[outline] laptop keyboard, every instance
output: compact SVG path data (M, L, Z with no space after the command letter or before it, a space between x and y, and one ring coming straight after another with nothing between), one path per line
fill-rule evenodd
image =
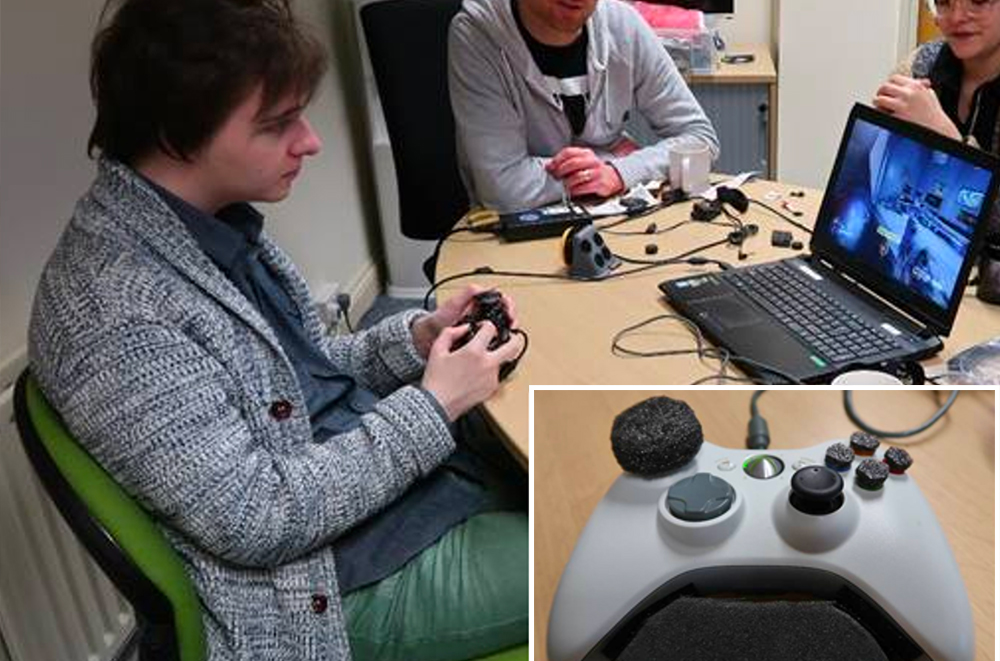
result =
M805 276L783 261L751 268L728 271L724 276L729 282L763 308L789 330L829 362L840 363L869 358L895 349L897 345L890 337L825 293L812 286Z

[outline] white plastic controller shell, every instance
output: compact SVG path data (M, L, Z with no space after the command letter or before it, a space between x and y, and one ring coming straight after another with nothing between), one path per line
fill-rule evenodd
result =
M971 610L960 572L937 519L910 475L891 475L879 492L866 491L855 484L856 459L849 472L843 472L845 504L835 513L824 516L806 515L789 506L790 480L795 471L810 464L821 464L832 441L804 449L759 451L724 448L705 442L694 460L668 476L650 480L624 473L617 479L592 514L579 539L558 586L549 620L548 653L549 661L579 661L644 598L673 577L695 569L725 566L773 566L814 568L829 571L854 584L886 612L935 661L973 661L974 639ZM676 519L664 503L671 484L697 473L708 473L725 479L736 491L736 501L727 513L712 521L693 523ZM745 459L762 453L777 457L785 463L782 474L767 480L752 478L742 470ZM875 455L882 458L884 444Z

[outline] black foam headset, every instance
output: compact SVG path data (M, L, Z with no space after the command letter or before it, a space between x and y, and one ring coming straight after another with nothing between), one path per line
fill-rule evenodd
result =
M724 186L719 186L716 190L717 198L720 202L730 205L740 213L745 213L749 207L749 201L747 197L741 190Z

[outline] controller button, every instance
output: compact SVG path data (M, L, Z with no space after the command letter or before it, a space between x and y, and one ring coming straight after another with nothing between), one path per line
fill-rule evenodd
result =
M669 488L667 499L669 508L672 515L684 521L700 522L714 519L726 513L732 507L736 497L734 488L723 479L706 473L699 473L676 483Z
M784 468L784 463L777 457L770 455L756 455L748 458L744 463L743 467L746 474L756 479L769 479L777 476L783 472Z
M842 478L837 472L823 466L810 466L799 470L792 476L790 502L793 507L803 513L814 515L826 515L834 512L842 506L844 501L843 491L844 483Z
M876 437L868 433L861 431L851 433L850 440L850 446L857 456L870 456L874 455L875 451L879 446L880 442Z
M854 451L842 443L837 443L830 446L827 450L825 459L826 466L835 470L841 471L845 471L849 469L854 458Z
M798 470L802 468L816 464L816 462L811 459L807 458L801 458L795 462L792 466L793 470Z
M727 459L722 459L717 465L717 469L724 471L731 471L735 468L735 464L731 460Z
M862 488L867 490L874 491L881 489L889 474L889 467L884 463L880 462L873 458L869 458L862 461L857 467L855 476L857 485Z
M883 460L892 474L903 474L913 463L913 459L905 449L895 447L891 447L885 452Z
M592 244L587 240L583 240L580 244L580 248L582 252L586 253L590 253L592 249Z

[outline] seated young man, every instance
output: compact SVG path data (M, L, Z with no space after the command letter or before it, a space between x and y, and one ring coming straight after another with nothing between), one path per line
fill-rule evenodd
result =
M620 0L466 0L451 25L449 39L449 88L455 117L458 158L463 179L473 202L503 211L531 208L559 200L564 195L609 197L646 181L667 178L670 149L677 145L703 145L715 159L719 149L715 131L660 42L635 9ZM644 118L657 137L655 144L640 146L625 136L626 119L636 112Z
M457 326L477 289L472 287L431 314L409 311L349 337L328 337L315 312L305 283L288 257L263 233L263 216L247 203L285 199L305 161L322 147L303 112L325 70L325 54L281 0L125 0L107 13L94 42L91 83L98 111L89 146L100 151L97 179L78 205L39 283L29 334L31 370L75 437L156 519L184 560L201 598L211 660L374 659L469 658L527 640L528 538L523 490L510 494L500 462L467 439L456 444L455 421L497 391L499 366L519 354L520 338L489 351L495 328L485 323L467 345L451 350L469 326Z

